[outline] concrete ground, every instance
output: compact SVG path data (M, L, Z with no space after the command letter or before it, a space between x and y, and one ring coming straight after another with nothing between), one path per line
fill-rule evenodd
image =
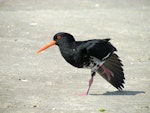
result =
M150 18L150 0L83 0L79 1L75 0L27 0L0 0L0 113L98 113L102 112L107 113L150 113ZM61 31L68 32L74 35L77 40L82 40L98 38L112 38L111 42L118 48L118 54L123 61L126 80L124 91L119 92L102 78L99 75L95 76L94 83L90 91L90 95L83 97L77 96L86 90L90 76L90 70L84 69L78 69L71 66L61 57L58 47L55 46L38 55L34 54L39 48L50 41L55 33L60 32Z

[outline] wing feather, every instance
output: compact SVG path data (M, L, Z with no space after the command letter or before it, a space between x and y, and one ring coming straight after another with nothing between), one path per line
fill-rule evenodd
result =
M107 59L103 65L114 73L114 77L111 77L111 78L109 81L106 74L102 74L103 70L101 67L96 71L106 80L116 88L119 90L123 90L121 89L124 88L124 82L125 84L124 80L125 80L123 69L122 67L123 65L117 54L113 53L115 54L113 54Z

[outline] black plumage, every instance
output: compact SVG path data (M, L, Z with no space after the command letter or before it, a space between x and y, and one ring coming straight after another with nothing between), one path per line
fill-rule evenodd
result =
M104 79L105 79L116 88L119 90L122 90L124 82L125 77L124 76L123 68L122 67L123 65L117 54L114 52L118 50L109 42L111 40L109 39L97 39L82 41L75 41L74 37L72 35L68 33L60 32L61 33L57 33L53 38L53 41L48 44L42 48L38 51L36 52L38 53L49 47L53 45L58 45L58 46L60 50L61 54L67 62L74 66L78 68L90 68L91 70L91 78L89 82L89 86L87 92L84 94L87 95L88 93L90 88L93 81L93 78L97 71Z

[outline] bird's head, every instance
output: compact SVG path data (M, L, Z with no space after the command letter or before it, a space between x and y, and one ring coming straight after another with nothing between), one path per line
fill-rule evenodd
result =
M35 53L37 54L46 49L54 45L59 45L57 46L61 45L64 45L68 43L74 42L75 40L73 36L71 34L63 32L58 32L60 33L55 34L52 41L41 48Z

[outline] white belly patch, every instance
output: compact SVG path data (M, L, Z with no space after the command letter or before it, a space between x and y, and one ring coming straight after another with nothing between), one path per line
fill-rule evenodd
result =
M96 72L98 68L102 65L104 65L102 64L106 61L101 61L97 58L92 56L90 58L90 64L88 66L84 66L84 68L92 69L91 70L91 72Z

